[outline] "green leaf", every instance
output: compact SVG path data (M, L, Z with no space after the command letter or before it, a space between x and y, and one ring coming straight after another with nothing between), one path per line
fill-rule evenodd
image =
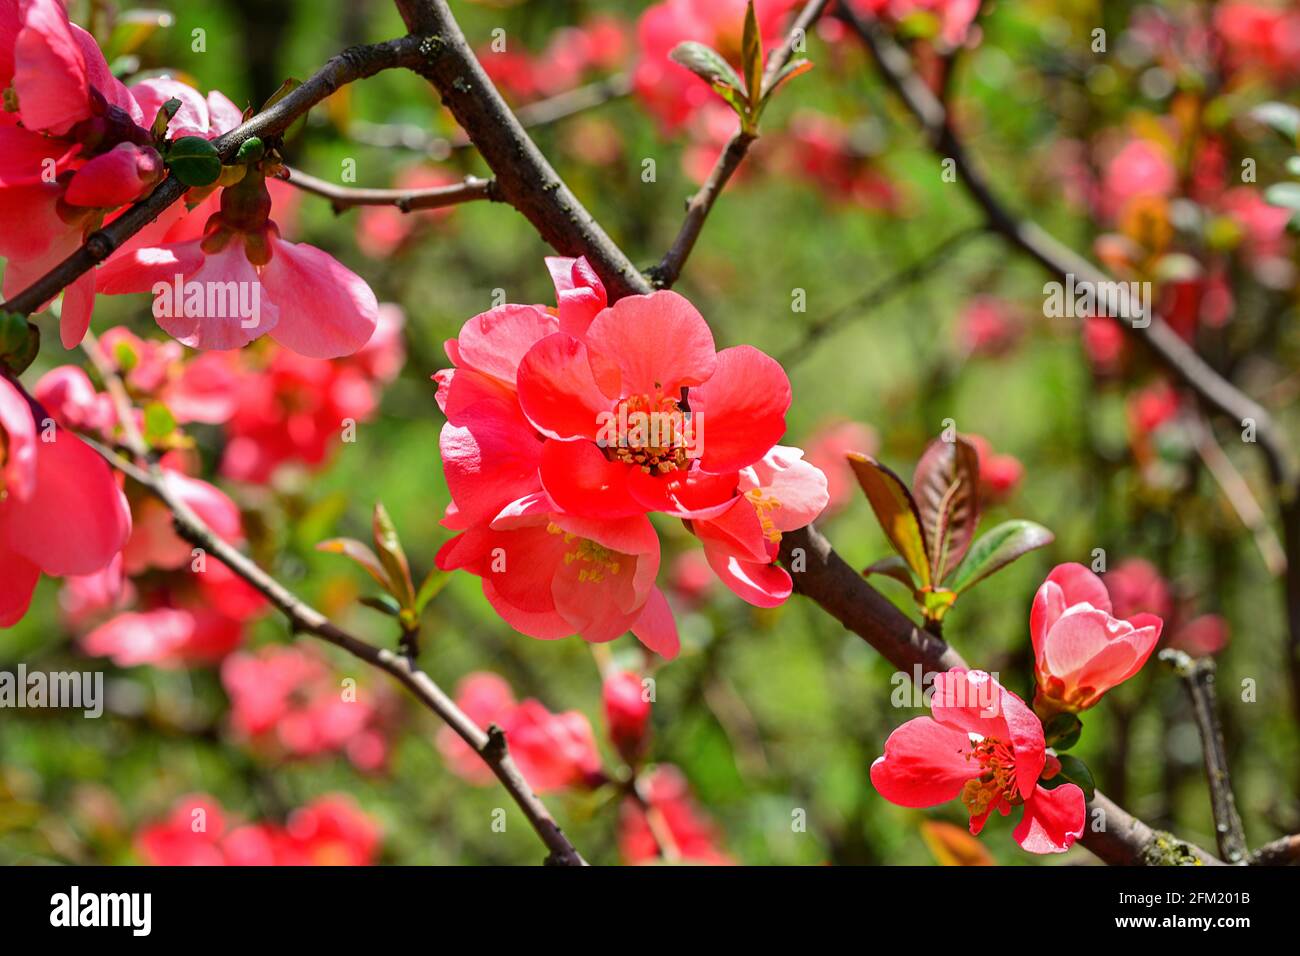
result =
M919 605L924 615L928 620L941 621L946 613L953 605L958 597L957 593L946 588L938 587L922 588L917 594Z
M1074 746L1080 738L1083 725L1079 718L1074 713L1060 713L1050 719L1044 726L1044 733L1046 745L1060 752L1068 750Z
M897 552L905 561L923 588L932 584L926 540L916 505L908 489L897 475L870 457L856 453L849 453L846 457L870 503L883 530Z
M105 57L110 60L136 52L157 30L172 27L175 17L168 11L140 9L120 12L116 17L111 34L104 47Z
M151 134L156 140L160 141L164 139L170 122L182 105L181 100L173 97L162 104L156 114L151 126Z
M1300 211L1300 183L1285 182L1272 185L1265 192L1265 199L1271 205L1288 209L1294 212Z
M212 143L200 136L184 136L173 141L167 152L167 164L177 178L187 186L202 187L211 185L217 181L221 174L222 168L220 157Z
M166 405L161 402L155 401L145 407L143 413L143 436L148 444L155 447L165 444L175 431L178 423Z
M1300 109L1288 104L1279 102L1268 102L1255 107L1250 113L1251 117L1274 130L1293 143L1300 137Z
M972 542L979 519L979 458L974 446L959 436L952 441L936 438L930 442L915 468L912 487L929 548L933 581L939 582L960 562Z
M0 314L0 361L15 375L20 374L30 366L39 352L40 340L39 329L23 315L5 312Z
M781 69L773 80L771 87L764 93L760 105L760 109L764 107L778 88L782 86L786 81L809 71L813 68L813 63L809 59L801 58L789 62Z
M1022 519L1016 519L1001 523L977 539L972 545L965 558L953 573L949 585L956 593L961 593L1031 550L1043 547L1054 540L1053 533L1041 525Z
M912 591L918 590L914 578L906 562L898 555L891 555L874 563L863 569L862 573L865 578L873 574L882 575L892 578L907 586Z
M677 45L669 54L669 58L714 86L721 85L742 93L744 89L743 83L739 76L721 54L706 45L693 41L686 41Z
M302 85L302 81L291 77L284 80L281 85L262 106L260 112L264 112L291 93L293 90Z
M1068 782L1079 786L1083 792L1086 800L1091 801L1095 794L1095 781L1087 765L1077 757L1067 754L1057 756L1061 766L1060 772L1049 780L1040 782L1047 789L1054 789Z
M386 570L389 580L393 586L390 590L399 601L402 607L410 607L414 606L415 596L408 561L400 542L396 528L382 503L377 502L374 508L372 523L372 528L375 547L380 561Z
M422 612L432 599L436 597L451 581L453 575L434 566L429 572L422 583L416 596L414 607L417 614Z
M762 78L764 66L764 57L761 34L755 13L754 0L749 0L746 11L742 40L742 63L746 84L746 89L751 112L756 112L762 93Z
M399 618L401 617L402 609L395 598L388 594L370 595L361 597L359 601L364 605L387 615Z
M390 592L393 590L384 567L372 550L362 542L349 538L334 538L319 542L316 546L316 551L343 555L361 566L381 587Z
M246 164L255 163L261 160L265 154L265 144L259 137L253 136L246 140L240 145L235 158L236 164Z

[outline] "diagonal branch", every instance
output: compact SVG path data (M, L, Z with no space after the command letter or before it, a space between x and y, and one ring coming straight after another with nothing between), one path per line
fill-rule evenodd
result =
M924 681L930 675L966 665L962 657L941 639L919 628L836 554L827 540L812 526L782 535L781 560L792 573L795 589L816 602L852 632L856 633L901 671ZM1098 791L1088 805L1088 817L1081 843L1109 865L1129 865L1180 862L1214 865L1222 862L1202 849L1155 830L1118 806Z
M303 191L327 198L336 214L357 206L393 206L405 213L420 210L438 209L470 201L496 199L494 181L470 176L461 183L443 186L414 189L386 189L352 188L337 185L290 167L286 167L286 181Z
M521 212L548 244L564 256L586 255L613 297L650 290L643 276L562 181L505 102L480 65L444 0L395 0L410 33L421 38L422 59L408 66L435 86L442 99L495 174L500 197Z
M1160 652L1160 659L1171 665L1183 682L1191 701L1193 713L1202 741L1206 774L1211 796L1211 804L1220 854L1228 863L1239 864L1247 862L1247 846L1242 819L1237 810L1231 784L1227 755L1214 692L1216 665L1212 657L1194 659L1182 651L1167 649Z
M759 134L740 128L730 138L703 185L688 201L685 218L674 241L658 265L653 268L652 277L656 288L669 288L675 283L701 232L714 203L745 157ZM796 45L804 40L808 31L823 13L830 0L810 0L793 23L783 43L769 58L764 68L760 96L766 95L773 87L779 74L789 61Z
M1096 286L1113 281L1099 268L1058 241L1034 223L1017 217L997 198L981 173L974 167L943 103L914 70L907 52L901 49L874 18L860 16L851 6L841 5L838 12L865 44L883 76L916 119L936 155L952 161L956 175L985 216L989 229L1001 235L1063 281L1067 275ZM1271 414L1217 372L1160 317L1145 313L1124 319L1162 365L1210 407L1239 425L1251 419L1275 484L1288 487L1296 481L1296 470Z
M292 631L310 633L385 672L407 688L424 706L446 723L492 770L548 850L547 865L582 866L587 864L521 774L509 752L505 735L494 725L484 732L411 658L374 645L337 626L224 539L220 538L175 492L164 471L152 460L136 423L135 412L119 375L109 364L92 335L82 345L106 385L123 429L124 441L139 465L89 437L81 436L114 467L149 491L171 512L178 535L209 554L258 591L288 619Z
M299 116L346 84L386 70L411 65L421 59L423 44L418 38L404 37L376 44L349 48L333 57L317 72L274 104L213 142L224 163L232 160L244 142L253 137L267 138L283 133ZM0 311L29 315L37 311L63 289L105 259L186 193L187 187L174 177L169 176L109 224L89 235L81 246L44 276L0 306Z

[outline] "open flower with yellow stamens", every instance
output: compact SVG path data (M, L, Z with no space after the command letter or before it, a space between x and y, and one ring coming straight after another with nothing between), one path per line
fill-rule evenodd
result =
M886 741L884 754L873 763L870 774L873 785L888 801L904 807L931 807L959 797L970 815L970 833L978 834L994 809L1005 816L1019 805L1025 811L1012 836L1023 849L1039 854L1067 851L1082 833L1085 821L1084 791L1071 782L1049 790L1038 783L1049 763L1042 724L1027 705L985 672L955 668L934 677L931 717L917 717L894 730Z

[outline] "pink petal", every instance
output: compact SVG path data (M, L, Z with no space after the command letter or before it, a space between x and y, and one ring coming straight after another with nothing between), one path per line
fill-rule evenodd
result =
M602 393L591 370L586 346L579 340L565 333L555 333L539 341L530 348L520 363L517 384L520 404L525 414L538 430L552 438L562 439L581 438L595 440L602 435L602 426L611 421L613 403Z
M550 439L543 445L540 461L540 477L544 489L561 510L577 515L598 518L610 518L641 514L645 511L628 491L628 465L609 461L595 445L585 441L566 442Z
M602 282L585 258L547 257L545 261L556 289L560 329L578 337L584 336L594 317L607 306L607 294Z
M785 602L792 592L792 581L785 569L774 563L765 563L749 561L736 557L712 542L705 542L704 549L706 560L722 582L741 599L754 606L761 607L775 607Z
M109 295L152 292L158 282L174 285L177 276L192 276L203 266L205 258L198 241L125 250L113 256L95 272L96 290Z
M75 206L99 208L115 208L132 202L141 196L162 176L162 160L152 148L144 148L128 143L124 143L91 159L74 174L64 195L65 202Z
M34 491L37 479L37 436L32 407L27 398L8 378L0 377L0 437L3 441L3 469L0 473L0 487L4 488L10 501L28 501ZM0 499L0 508L4 508L4 499Z
M1057 583L1047 579L1037 590L1031 609L1030 624L1031 638L1037 664L1040 668L1045 667L1045 657L1046 637L1050 630L1064 613L1067 607L1063 591Z
M211 137L228 132L242 123L242 110L222 93L213 89L208 95L207 102L210 120L209 133Z
M716 359L713 336L702 316L685 298L671 291L659 291L648 295L627 296L596 316L587 331L586 340L592 349L616 363L622 374L623 395L675 395L681 387L697 385L714 374Z
M1086 804L1082 790L1071 782L1049 790L1037 785L1025 804L1023 817L1013 833L1014 840L1026 851L1040 854L1064 852L1082 835L1086 819Z
M40 570L35 564L9 548L2 535L4 506L0 503L0 628L8 628L17 623L27 613L32 595L40 576Z
M904 723L892 732L885 743L884 754L873 763L870 770L871 781L881 795L896 805L917 808L942 804L958 796L967 781L979 775L981 764L968 758L970 742L967 734L943 725L928 717L918 717Z
M768 513L776 530L784 532L802 528L817 518L828 505L827 477L820 469L803 460L803 453L800 449L778 445L773 447L754 468L763 497L776 502L777 507Z
M534 344L558 330L556 320L539 308L528 305L506 304L475 316L464 324L455 343L456 354L448 353L457 368L469 368L513 386L522 360Z
M46 136L18 126L0 127L0 187L8 187L46 182L53 186L52 177L46 178L48 169L56 176L67 168L70 161L81 147L62 139Z
M689 392L691 410L703 419L701 468L714 473L734 471L759 461L785 433L785 413L791 402L790 382L778 362L751 346L739 346L718 352L716 371L706 382Z
M278 316L277 303L268 300L273 298L267 290L261 290L259 277L246 256L242 242L233 239L222 251L206 256L198 270L185 277L185 286L196 285L204 290L204 304L196 316L175 302L169 314L161 314L160 302L155 300L155 317L158 325L183 344L198 349L229 349L240 348L276 326ZM249 318L239 315L238 303L225 296L224 306L219 299L212 302L213 309L209 310L208 293L220 289L234 289L251 308ZM254 290L258 290L258 300L253 300ZM296 303L295 308L303 309L304 303Z
M471 523L491 520L506 504L539 489L538 468L542 447L515 408L497 402L485 401L471 406L461 417L464 427L448 423L443 426L439 443L448 488L462 516Z
M80 344L89 328L93 311L95 296L95 277L93 272L86 272L65 289L60 317L60 339L64 349L73 349Z
M89 83L87 67L80 44L75 38L66 13L58 0L29 0L23 12L24 26L18 35L14 50L15 67L13 85L18 96L22 120L27 129L48 131L62 135L76 123L90 116Z
M655 587L651 592L638 618L631 628L633 633L644 646L668 660L672 660L678 655L680 648L680 641L671 609L664 595L659 589Z
M188 85L170 77L151 77L127 87L141 110L145 125L150 127L164 103L173 98L180 101L180 106L169 122L167 130L172 140L189 134L208 138L210 123L208 101L197 91Z
M735 500L738 478L735 472L717 475L706 474L697 468L660 474L651 474L638 467L629 467L627 473L627 486L633 498L646 510L658 511L685 519L712 519L726 512Z
M1047 578L1061 587L1067 607L1085 603L1109 613L1113 610L1108 591L1099 577L1083 565L1076 563L1065 563L1054 568Z
M332 358L354 354L367 343L374 331L378 315L378 303L369 285L326 253L312 246L274 240L272 259L260 272L268 296L279 311L279 320L270 330L272 338L281 345L309 358Z
M55 440L38 444L35 489L27 502L10 500L3 514L4 530L11 547L51 575L85 575L101 569L125 546L132 525L126 500L105 461L85 443L63 429L55 429Z

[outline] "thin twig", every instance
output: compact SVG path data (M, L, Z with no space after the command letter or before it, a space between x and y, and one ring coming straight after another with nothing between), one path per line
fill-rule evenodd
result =
M669 288L676 282L702 230L714 203L740 165L758 134L741 127L731 136L703 185L687 202L685 218L672 244L659 263L651 271L652 282L659 288ZM766 62L759 95L766 95L771 89L778 75L788 62L796 45L804 39L808 31L825 10L829 0L810 0L793 23L782 45L771 54Z
M878 651L901 672L928 681L929 675L968 666L959 654L939 638L919 628L835 553L828 541L812 525L782 535L781 560L790 571L796 591L807 596ZM1097 791L1087 805L1087 821L1080 842L1106 863L1116 865L1192 862L1207 865L1221 864L1220 860L1201 848L1155 830Z
M877 308L898 293L924 278L947 261L948 257L969 240L985 233L981 225L957 232L941 242L925 255L865 292L810 324L800 339L777 358L787 368L803 359L815 344L828 334L834 331L844 319Z
M982 174L973 166L944 106L913 68L908 54L900 48L873 17L859 15L851 5L839 5L838 14L862 40L885 78L918 122L937 157L951 160L955 174L985 215L989 229L1000 234L1063 281L1068 275L1099 288L1112 281L1102 270L1055 239L1031 221L1013 215L994 194ZM1247 420L1254 421L1257 439L1265 453L1275 483L1289 488L1296 480L1294 465L1272 418L1265 409L1213 369L1162 318L1146 312L1123 317L1125 324L1136 332L1158 360L1214 410L1242 426Z
M404 37L377 44L350 48L331 58L321 69L270 107L213 142L224 163L231 161L242 144L251 137L269 138L284 132L297 118L345 84L383 71L419 63L424 54L425 43L421 38ZM173 176L168 176L146 197L136 202L111 223L89 235L80 247L34 283L0 306L0 311L30 315L85 273L100 263L186 193L187 187Z
M1248 864L1254 866L1277 866L1294 865L1300 862L1300 834L1293 834L1275 840L1263 845L1251 852L1247 859Z
M546 863L554 865L585 865L585 861L526 782L510 755L505 736L495 725L486 733L454 703L436 683L407 656L375 646L332 623L323 614L303 601L231 544L218 536L174 491L164 471L152 457L136 422L135 411L120 377L104 355L96 339L89 335L82 346L106 385L124 432L124 443L137 461L133 462L94 439L82 436L107 462L149 491L171 512L177 533L184 539L214 557L260 593L287 618L293 631L313 634L391 675L468 744L499 779L549 851Z
M628 95L632 87L630 75L620 73L523 105L516 110L516 116L524 129L534 129L549 125ZM346 126L346 135L359 143L386 149L397 148L424 154L435 160L446 160L453 151L473 147L473 141L461 130L447 137L430 134L424 127L413 124L376 124L357 121Z
M476 200L495 200L495 183L491 180L469 177L459 184L415 189L387 189L353 188L337 185L290 167L285 167L285 180L303 191L329 199L335 214L357 206L393 206L405 213L420 210L436 209Z
M1252 534L1268 572L1274 577L1281 577L1287 571L1287 558L1277 534L1245 479L1216 440L1207 422L1198 416L1190 425L1198 454L1242 524Z
M1160 652L1160 659L1170 664L1182 680L1190 698L1194 717L1202 740L1205 766L1219 851L1224 860L1233 864L1246 863L1248 850L1242 821L1236 807L1214 689L1216 666L1212 657L1193 658L1180 650L1167 649Z

